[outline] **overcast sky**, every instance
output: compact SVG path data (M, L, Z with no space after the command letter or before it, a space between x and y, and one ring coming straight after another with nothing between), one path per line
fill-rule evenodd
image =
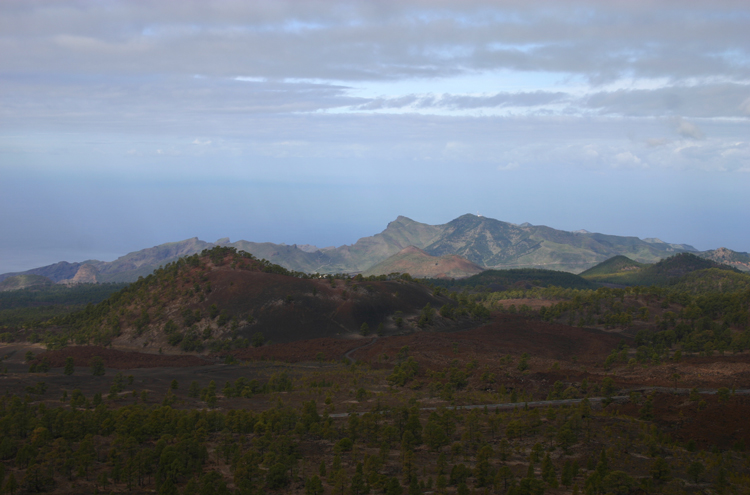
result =
M2 0L0 12L0 274L64 260L112 259L134 250L191 237L339 246L380 231L400 214L430 224L444 223L464 213L476 213L506 221L661 239L708 249L750 250L750 7L748 0L506 1L454 0L288 1Z

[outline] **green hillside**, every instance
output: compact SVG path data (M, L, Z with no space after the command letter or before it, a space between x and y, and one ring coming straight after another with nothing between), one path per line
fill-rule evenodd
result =
M724 268L711 268L694 271L682 276L669 286L676 291L690 292L696 294L712 292L730 293L750 290L750 274L737 272L733 270L728 270Z
M646 286L653 285L662 286L675 284L682 277L692 273L693 281L701 275L694 273L712 269L739 274L740 272L734 268L688 253L681 253L650 265L646 265L634 262L626 257L619 256L606 261L581 274L583 278L593 282L614 284L630 286L639 285Z
M650 265L637 262L625 256L618 255L603 262L581 273L580 276L590 280L595 280L595 277L608 276L615 274L633 274Z
M95 304L104 300L114 293L124 288L126 284L81 284L70 286L51 284L53 285L39 285L17 290L0 292L0 327L19 327L48 320L53 317L66 315L82 309L88 304Z
M38 286L46 286L53 285L54 282L48 278L40 275L28 274L24 274L7 278L0 282L0 291L18 290L21 289Z

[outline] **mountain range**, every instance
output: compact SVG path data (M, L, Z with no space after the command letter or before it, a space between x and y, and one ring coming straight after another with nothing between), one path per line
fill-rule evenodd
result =
M131 282L182 256L194 254L218 245L233 247L292 270L310 273L370 273L375 267L411 246L432 257L459 256L483 269L540 268L580 273L614 256L622 255L641 263L653 263L677 253L686 252L727 264L744 271L750 271L750 255L723 248L701 252L689 245L667 243L660 240L600 234L582 230L571 232L526 223L519 225L467 213L443 225L428 225L400 215L380 233L359 239L355 244L320 249L310 245L291 245L253 242L242 240L234 242L224 238L212 243L195 238L164 244L130 253L111 262L93 260L71 263L65 261L27 271L0 275L0 281L16 275L41 275L55 282L73 281L82 282ZM84 273L78 274L85 264Z

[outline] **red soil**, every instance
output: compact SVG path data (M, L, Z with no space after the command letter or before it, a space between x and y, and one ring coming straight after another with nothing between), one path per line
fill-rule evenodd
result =
M409 346L410 354L419 360L446 363L457 356L454 347L464 360L468 357L477 359L481 362L494 359L507 354L519 354L526 352L535 357L568 361L575 355L579 362L602 362L620 340L620 337L601 332L532 320L519 315L503 314L494 314L491 323L470 330L449 333L423 332L380 340L373 345L354 353L353 357L367 361L376 361L383 353L393 357L403 346Z
M279 344L274 344L257 348L244 349L233 353L236 358L244 360L272 360L288 362L312 361L318 359L318 354L322 354L324 361L340 360L347 351L367 343L371 339L354 339L350 340L326 338L316 339Z
M64 367L67 356L73 357L75 367L85 367L90 365L91 358L98 356L102 358L106 368L124 369L171 367L187 367L208 365L213 363L199 357L191 355L167 355L149 354L130 351L123 351L94 346L71 346L58 350L48 351L38 355L34 361L37 365L45 357L52 368Z

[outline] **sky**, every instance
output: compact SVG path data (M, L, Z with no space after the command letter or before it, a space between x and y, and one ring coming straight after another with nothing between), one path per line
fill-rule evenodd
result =
M400 214L428 224L443 224L467 212L506 221L688 243L702 250L724 247L750 252L750 4L745 0L630 0L626 1L340 0L2 0L0 12L0 274L62 261L111 260L132 251L191 237L341 246L381 231Z

